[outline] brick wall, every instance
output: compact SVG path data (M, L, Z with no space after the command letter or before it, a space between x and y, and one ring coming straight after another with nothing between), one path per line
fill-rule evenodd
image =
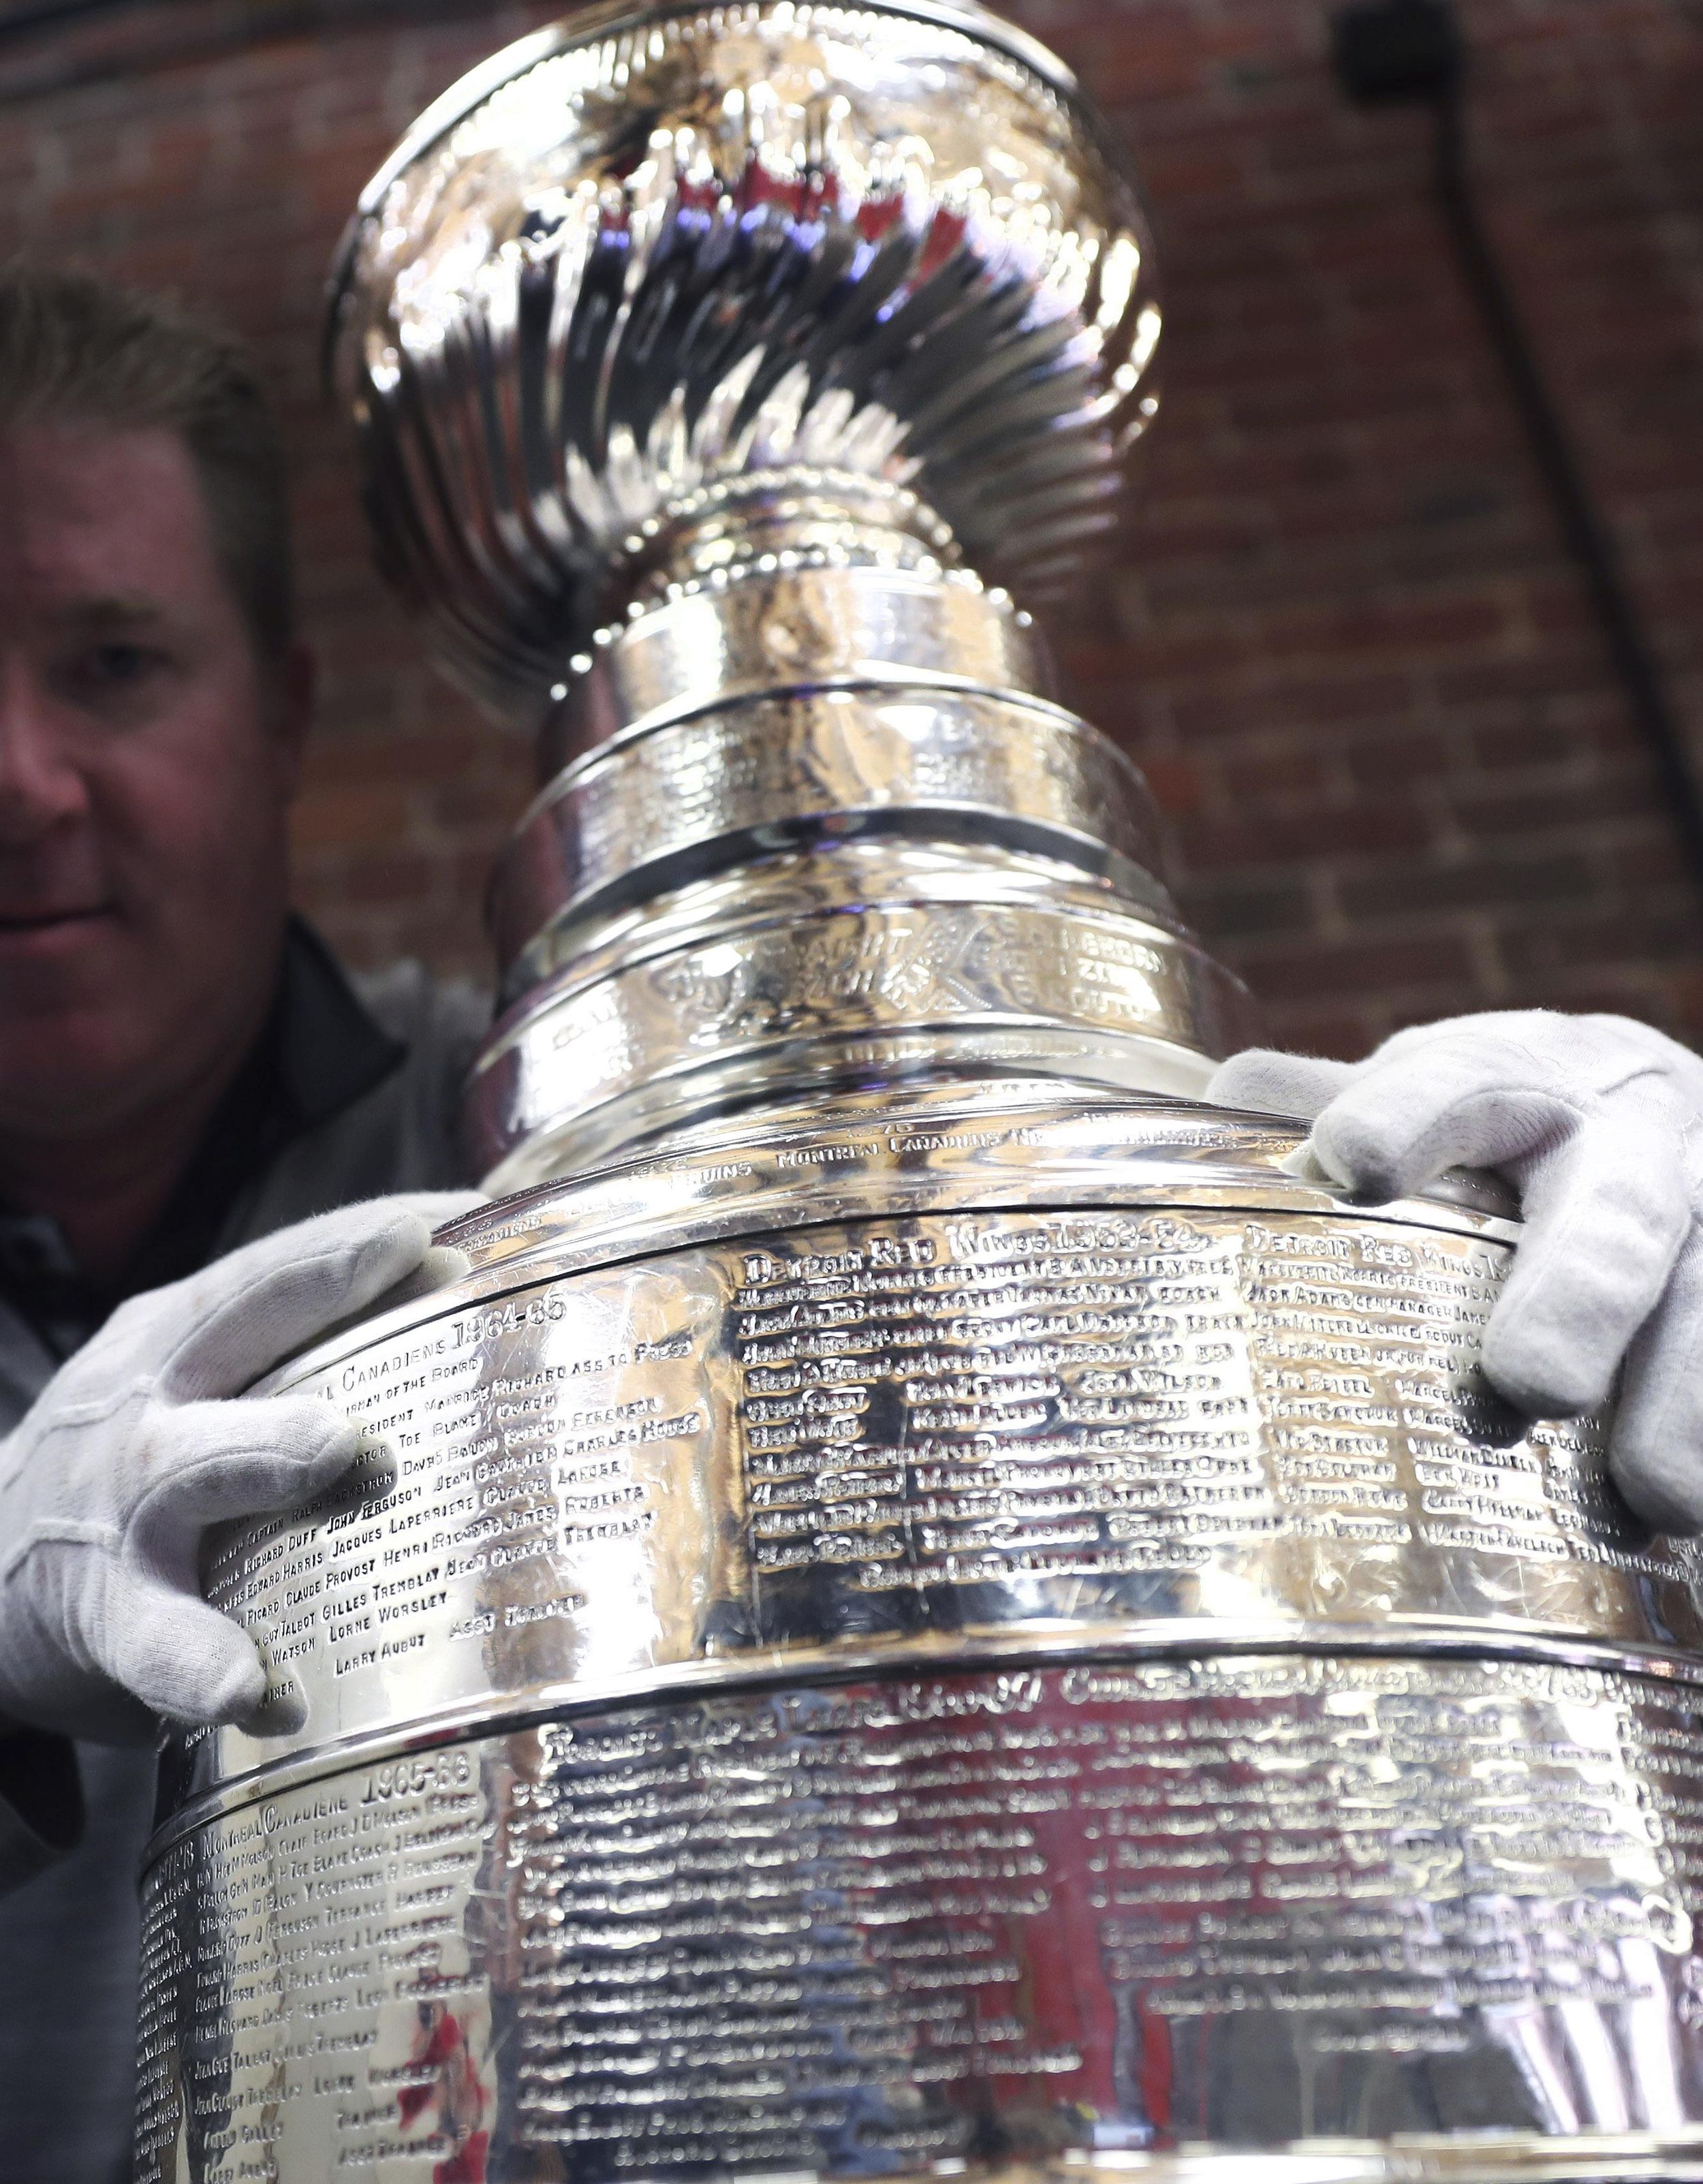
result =
M1199 927L1249 978L1283 1040L1351 1054L1403 1020L1461 1009L1535 1003L1623 1008L1703 1037L1703 922L1618 688L1432 208L1423 118L1345 110L1329 80L1322 0L1024 0L1016 13L1067 58L1137 150L1160 222L1170 302L1168 394L1130 545L1055 634L1084 707L1144 763L1177 830L1179 876ZM493 849L526 794L527 762L435 680L369 570L339 426L318 407L314 358L320 280L359 185L424 102L485 52L554 11L541 7L167 0L0 44L0 243L53 250L203 299L258 343L277 393L297 465L307 619L323 660L322 721L297 831L302 898L348 954L369 961L410 949L447 967L481 965L476 903ZM1678 706L1703 734L1703 14L1685 0L1463 0L1472 51L1472 156L1493 231L1622 549Z

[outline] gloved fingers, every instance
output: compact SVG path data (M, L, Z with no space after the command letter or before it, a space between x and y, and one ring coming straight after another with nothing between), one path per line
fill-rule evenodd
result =
M348 1468L360 1445L360 1429L331 1402L308 1396L233 1399L180 1406L153 1405L138 1451L138 1474L147 1483L124 1527L131 1548L159 1568L191 1568L202 1530L212 1524L294 1510L335 1482Z
M1206 1088L1205 1099L1217 1105L1300 1119L1311 1119L1337 1095L1354 1074L1354 1065L1269 1049L1249 1049L1227 1059L1216 1068Z
M1552 1078L1533 1078L1532 1081L1567 1081L1584 1094L1609 1092L1631 1077L1658 1073L1678 1078L1703 1092L1703 1067L1690 1051L1650 1026L1633 1019L1606 1014L1576 1015L1546 1010L1483 1011L1408 1027L1388 1037L1367 1060L1372 1064L1408 1059L1443 1042L1465 1040L1487 1051L1494 1046L1523 1072L1553 1072Z
M181 1401L235 1395L275 1363L346 1317L360 1312L420 1265L428 1252L433 1228L481 1202L476 1193L436 1193L370 1201L287 1228L214 1264L181 1286L190 1324L159 1368L161 1390Z
M121 1563L114 1567L105 1590L105 1627L96 1648L100 1664L114 1680L153 1713L186 1724L230 1723L253 1718L265 1707L269 1680L254 1641L244 1630L189 1592L178 1591L146 1571Z
M1556 1058L1535 1052L1515 1038L1468 1030L1444 1034L1383 1050L1355 1071L1351 1080L1316 1120L1312 1142L1321 1163L1350 1189L1386 1200L1410 1195L1454 1165L1507 1167L1544 1153L1593 1109L1594 1093L1573 1090Z
M1659 1529L1685 1535L1703 1530L1703 1238L1694 1227L1678 1257L1663 1295L1639 1332L1628 1352L1611 1440L1610 1459L1611 1474L1636 1513Z
M158 1723L144 1705L114 1680L105 1665L103 1636L110 1618L111 1585L118 1559L109 1549L69 1540L43 1545L14 1566L0 1585L0 1710L6 1719L100 1742L143 1746L155 1741Z
M1690 1189L1680 1134L1657 1117L1640 1122L1630 1114L1618 1121L1607 1114L1580 1120L1544 1156L1527 1165L1522 1178L1523 1232L1485 1334L1483 1366L1493 1385L1528 1416L1567 1416L1605 1401L1628 1346L1662 1296L1690 1228Z
M256 1736L275 1737L299 1732L308 1721L307 1701L299 1683L287 1671L269 1683L260 1703L231 1717L233 1724Z

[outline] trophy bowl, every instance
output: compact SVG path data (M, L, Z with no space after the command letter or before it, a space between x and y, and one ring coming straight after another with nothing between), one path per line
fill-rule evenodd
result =
M266 1728L174 1736L146 1876L138 2176L147 2184L520 2184L966 2176L1190 2184L1553 2184L1703 2177L1703 1602L1696 1551L1641 1528L1607 1477L1601 1420L1526 1420L1486 1384L1478 1351L1520 1225L1499 1184L1463 1173L1394 1205L1350 1201L1308 1159L1304 1128L1203 1104L1211 1064L1251 1035L1247 997L1178 922L1139 774L1062 702L1025 600L1068 587L1111 528L1128 452L1153 415L1160 312L1139 197L1066 70L1028 37L970 6L744 4L580 15L501 53L428 112L366 192L334 273L328 352L385 562L447 667L497 717L537 735L543 783L493 882L502 1009L467 1088L467 1146L493 1201L442 1234L442 1268L272 1374L361 1423L354 1468L308 1510L215 1535L205 1587L263 1646L274 1688Z

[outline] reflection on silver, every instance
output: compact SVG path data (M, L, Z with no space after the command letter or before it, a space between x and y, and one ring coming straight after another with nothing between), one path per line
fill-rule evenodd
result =
M1700 1884L1695 1853L1667 1842L1649 1816L1686 1802L1703 1753L1703 1713L1688 1685L1496 1660L1455 1665L1294 1654L1049 1666L771 1689L614 1711L361 1762L326 1784L287 1791L164 1843L151 1879L142 2032L179 2059L146 2088L141 2141L153 2175L238 2176L237 2148L264 2147L271 2176L557 2176L939 2173L941 2164L1058 2176L1335 2180L1684 2178L1703 2174Z
M1505 1220L1416 1203L1361 1215L1291 1180L1277 1154L1294 1136L1220 1123L1217 1203L1188 1187L1160 1109L1138 1148L1055 1106L910 1111L891 1100L854 1135L818 1128L721 1139L714 1167L745 1170L715 1228L698 1241L634 1258L619 1225L598 1232L600 1180L504 1202L449 1232L472 1262L467 1279L337 1336L267 1384L323 1393L369 1426L370 1453L308 1514L238 1534L209 1564L209 1596L265 1635L275 1673L306 1701L300 1729L259 1739L226 1730L198 1739L181 1793L201 1795L302 1753L407 1723L495 1721L515 1709L895 1663L1333 1636L1380 1645L1503 1641L1560 1660L1594 1637L1672 1671L1701 1638L1692 1548L1650 1539L1606 1489L1600 1436L1588 1426L1523 1424L1494 1396L1475 1368L1476 1337L1511 1256ZM926 1212L835 1220L813 1196L855 1147L877 1201L924 1184ZM620 1173L624 1187L683 1201L690 1175L679 1162ZM765 1156L794 1182L779 1234L755 1184ZM1017 1206L991 1206L1002 1156Z
M1249 1036L1245 997L1177 923L1139 778L1060 703L1027 614L972 570L1058 578L1105 521L1119 453L1152 411L1153 267L1132 188L1050 57L971 8L739 5L576 19L502 55L423 120L365 196L338 270L332 341L390 566L470 688L538 731L546 781L493 887L505 1006L469 1088L468 1138L500 1200L448 1232L465 1272L398 1296L274 1375L360 1421L362 1455L314 1507L210 1540L206 1588L263 1646L274 1688L265 1725L175 1740L146 1884L142 2184L545 2184L928 2175L1220 2184L1703 2183L1703 1584L1698 1550L1645 1532L1608 1478L1601 1422L1519 1419L1483 1380L1480 1341L1520 1232L1500 1185L1464 1174L1400 1205L1345 1201L1287 1124L1199 1105L1210 1060Z
M641 1139L787 1089L852 1087L877 1071L895 1079L922 1067L972 1074L992 1065L1133 1089L1199 1090L1209 1067L1191 1040L1210 1038L1213 1052L1230 1051L1248 1020L1240 989L1194 944L1112 903L1072 902L1059 881L1038 900L1032 872L1005 877L984 854L967 901L949 887L964 875L939 851L870 860L844 852L813 860L807 880L771 906L758 885L721 904L723 921L691 919L683 937L656 935L641 921L631 939L646 951L594 976L566 970L501 1022L476 1068L466 1106L470 1144L492 1188L513 1189L593 1162ZM871 862L888 881L888 897L872 905L860 886Z
M1049 692L1053 675L1030 618L961 567L927 576L918 570L843 565L814 566L793 549L786 566L732 583L679 582L639 620L616 626L551 714L540 744L546 775L617 729L686 717L713 706L763 696L806 665L813 689L896 687L915 701L932 692ZM797 502L778 499L761 514L796 520Z
M912 685L764 694L744 703L674 717L647 732L640 723L559 774L533 803L493 878L492 934L511 991L531 986L586 949L588 920L782 849L801 850L884 836L987 843L1044 855L1095 878L1116 875L1119 894L1175 916L1149 874L1159 860L1159 823L1144 782L1123 755L1060 707L1000 697Z
M978 8L803 7L745 3L705 11L593 11L512 49L375 180L345 250L334 336L340 381L360 423L370 494L388 566L467 684L497 710L524 718L614 620L603 593L609 563L650 564L659 583L730 585L798 562L939 571L953 541L978 567L1036 590L1067 582L1108 522L1123 454L1157 406L1148 381L1160 327L1147 230L1132 185L1050 56ZM765 512L799 476L829 480L825 510L777 521Z

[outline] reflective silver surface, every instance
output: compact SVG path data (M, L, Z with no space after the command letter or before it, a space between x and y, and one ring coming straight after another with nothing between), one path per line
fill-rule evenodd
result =
M1294 1654L1105 1662L785 1686L613 1710L387 1758L251 1803L166 1845L150 1877L144 1968L142 2179L370 2175L394 2180L1011 2172L1180 2180L1693 2177L1703 2171L1703 1961L1694 1947L1703 1897L1691 1836L1703 1719L1691 1686L1506 1660L1444 1663Z
M1241 987L1179 928L1168 894L1154 876L1157 823L1139 775L1096 730L1032 694L881 688L790 688L656 725L636 724L562 772L524 820L493 883L490 916L509 1004L476 1066L465 1106L470 1162L498 1190L565 1174L741 1106L939 1078L1048 1077L1128 1090L1197 1094L1211 1063L1253 1036L1253 1018Z
M263 1639L278 1690L274 1735L209 1734L178 1748L150 1877L143 2178L232 2178L259 2143L279 2176L601 2177L971 2167L1231 2180L1257 2147L1300 2178L1683 2176L1703 2156L1695 1852L1703 1717L1695 1551L1645 1535L1614 1497L1594 1429L1517 1421L1477 1373L1477 1340L1518 1230L1494 1192L1464 1177L1439 1200L1355 1208L1331 1195L1287 1127L1172 1103L1098 1102L1015 1086L850 1099L832 1121L723 1123L648 1161L501 1202L452 1230L467 1273L323 1344L269 1384L319 1390L365 1424L367 1450L351 1479L302 1517L235 1530L214 1546L209 1592Z
M1006 695L954 693L917 685L774 693L621 736L559 772L533 803L493 874L489 913L493 939L511 993L534 985L584 950L588 919L767 854L898 833L916 839L976 841L1041 854L1097 878L1115 872L1123 898L1175 916L1151 873L1160 862L1159 822L1144 781L1120 751L1062 709Z
M760 889L745 884L724 923L652 949L643 929L629 937L647 951L595 977L571 972L518 1006L482 1052L469 1089L466 1112L470 1149L491 1189L511 1190L597 1161L660 1131L784 1089L828 1093L884 1077L895 1084L919 1072L1047 1074L1116 1087L1199 1091L1215 1056L1243 1044L1251 1020L1240 987L1191 942L1108 904L1071 904L1059 882L1044 900L1016 884L1001 890L982 861L967 900L946 884L964 877L940 851L893 851L876 861L849 851L813 861L809 883L765 914ZM859 886L871 861L899 866L886 899L872 902Z
M622 727L680 719L742 699L760 696L805 669L813 688L894 685L912 694L954 690L1052 694L1053 677L1032 624L1002 593L988 591L970 571L811 564L799 548L754 558L784 565L732 573L719 564L705 577L679 585L641 617L606 631L546 724L540 767L548 777L578 751L594 747Z
M1508 1222L1462 1206L1353 1211L1284 1172L1296 1134L1219 1122L1216 1205L1165 1142L1171 1123L1187 1150L1189 1110L910 1110L890 1096L854 1137L821 1126L721 1139L715 1163L730 1180L712 1233L660 1249L651 1215L643 1256L597 1204L615 1178L504 1202L446 1233L470 1258L467 1277L326 1343L266 1385L320 1392L367 1426L369 1451L350 1478L304 1515L240 1529L210 1559L209 1596L254 1629L295 1706L292 1726L265 1738L226 1730L193 1740L187 1797L352 1738L756 1676L834 1674L874 1663L1272 1641L1543 1644L1597 1639L1671 1670L1700 1635L1696 1550L1650 1537L1608 1488L1600 1435L1588 1424L1528 1426L1491 1395L1475 1367L1477 1339L1511 1259ZM865 1206L910 1198L916 1211L826 1217L855 1147ZM680 1200L685 1180L675 1163L626 1172L627 1191ZM759 1179L765 1160L792 1180L781 1230ZM1003 1160L1013 1206L986 1186Z
M443 656L487 705L526 724L601 623L609 564L642 560L660 532L684 522L681 570L696 574L690 495L803 467L844 474L871 491L914 485L922 508L857 509L828 541L811 531L800 550L900 566L950 537L977 567L1035 592L1067 581L1109 522L1124 452L1157 406L1148 382L1160 326L1145 226L1132 183L1051 57L981 9L749 5L582 16L501 56L398 155L365 196L341 270L332 348L340 385L359 421L370 499L390 571L430 621Z
M578 18L501 56L426 115L367 192L338 270L332 344L391 570L487 704L538 731L547 784L506 855L491 898L506 1003L469 1088L468 1142L498 1201L447 1233L459 1272L399 1294L274 1375L360 1421L361 1457L313 1508L211 1539L208 1595L254 1632L272 1676L266 1719L174 1742L145 1886L142 2184L599 2184L895 2176L1198 2184L1577 2184L1703 2176L1703 1555L1639 1527L1609 1478L1602 1421L1522 1420L1487 1387L1478 1353L1520 1228L1498 1183L1461 1174L1393 1206L1346 1201L1310 1161L1300 1128L1199 1104L1212 1059L1251 1035L1245 996L1177 922L1139 777L1059 699L1026 612L963 562L1057 578L1108 520L1118 455L1152 410L1153 270L1133 190L1055 62L975 9L754 4Z

